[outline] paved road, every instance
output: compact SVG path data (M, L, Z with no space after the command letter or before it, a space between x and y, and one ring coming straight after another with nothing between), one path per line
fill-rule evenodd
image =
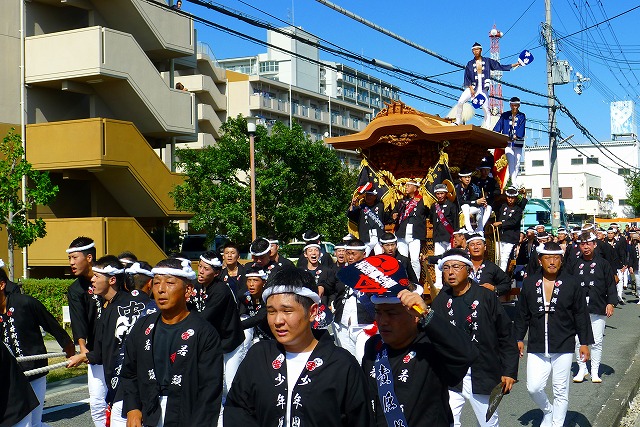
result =
M603 406L611 397L631 361L638 351L640 320L640 305L635 304L638 300L628 291L626 295L627 305L618 306L613 317L608 320L605 332L603 361L601 367L602 384L587 382L579 384L571 384L569 410L564 427L590 427ZM86 387L86 376L75 379L62 381L48 387L44 421L53 427L75 427L91 425L88 402L88 393ZM504 398L499 409L501 425L506 427L517 426L527 426L538 427L543 413L536 407L526 391L526 356L521 360L519 380L511 394ZM468 404L464 408L462 426L475 426L475 418ZM546 387L548 395L552 396L550 388ZM574 374L578 367L574 362Z

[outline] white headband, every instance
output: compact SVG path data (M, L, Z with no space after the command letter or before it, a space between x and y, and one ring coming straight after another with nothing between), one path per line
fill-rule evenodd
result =
M486 243L486 239L482 236L478 235L475 235L467 239L467 243L468 243L475 240L481 240Z
M119 261L125 265L131 265L135 262L131 260L126 258L120 258Z
M544 244L541 244L537 246L536 250L538 254L543 255L563 255L564 251L562 249L554 250L547 250L544 248Z
M112 276L115 275L124 273L125 269L118 269L110 265L106 266L102 268L94 267L93 266L92 271L95 272Z
M313 243L311 243L306 245L303 248L303 252L304 252L308 249L314 247L319 249L320 251L321 247L319 244Z
M587 242L589 242L597 240L596 235L594 233L590 233L589 232L590 236L586 241ZM582 241L583 240L579 238L578 241L578 243L581 243Z
M450 261L459 261L473 268L473 264L471 260L464 257L460 255L450 255L446 257L441 259L438 263L439 270L440 268L441 270L445 262Z
M381 239L378 241L382 244L393 243L397 242L397 237L395 236L391 239L385 240L386 239Z
M408 184L413 185L419 187L420 185L419 183L413 180L410 180L405 183L406 184Z
M275 239L270 239L269 242L271 244L279 245L279 240Z
M304 237L304 233L303 235L303 240L306 242L315 240L319 240L320 238L320 234L317 234L314 236L307 238Z
M334 250L342 249L346 249L346 245L342 245L344 244L340 245L336 245L334 246Z
M125 273L133 275L138 274L142 274L149 277L153 277L153 273L149 270L148 270L141 268L140 262L136 262L131 265L131 267L125 269Z
M360 246L354 246L348 245L344 248L347 250L353 250L362 251L366 251L367 247L366 245Z
M211 266L216 268L220 268L222 267L222 263L221 262L218 258L208 259L206 258L202 255L199 256L200 260Z
M258 277L264 280L266 280L267 276L265 272L262 270L257 270L259 271L245 273L245 277Z
M320 304L320 296L314 292L310 289L305 287L294 287L294 288L283 285L277 285L266 288L263 292L262 297L266 304L266 302L269 296L277 294L289 293L293 293L298 295L312 299L316 304Z
M270 249L270 246L262 252L258 253L251 251L250 251L252 255L257 256L261 256L265 255L269 253L271 248Z
M73 247L66 249L66 253L71 254L69 253L77 252L81 252L92 248L95 247L95 242L93 242L89 244L84 246L78 247Z
M181 264L183 269L179 269L170 267L155 267L150 271L155 275L170 275L184 278L189 280L193 280L196 278L196 274L193 270L190 265L190 261L186 260L182 260Z

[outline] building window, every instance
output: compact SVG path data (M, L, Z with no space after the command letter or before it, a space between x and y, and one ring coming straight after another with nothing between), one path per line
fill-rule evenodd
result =
M624 176L629 175L630 175L630 169L626 168L619 168L618 171L618 175Z
M532 167L539 167L544 166L544 160L532 160Z
M571 161L571 165L583 165L584 163L584 159L582 158L572 158Z
M279 65L278 61L263 61L265 62L260 62L260 73L273 72L278 72L279 70Z
M590 157L592 158L587 158L586 164L599 164L599 159L595 157Z
M525 195L528 200L529 198L529 200L533 198L532 191L532 189L526 189L525 191Z
M619 199L619 206L627 206L628 204L628 200L626 199Z

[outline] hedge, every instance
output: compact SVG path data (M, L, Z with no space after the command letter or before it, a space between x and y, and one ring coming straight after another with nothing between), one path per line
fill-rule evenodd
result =
M74 280L56 279L22 279L21 284L23 293L31 296L39 300L54 316L62 324L62 307L68 305L67 294L67 289Z

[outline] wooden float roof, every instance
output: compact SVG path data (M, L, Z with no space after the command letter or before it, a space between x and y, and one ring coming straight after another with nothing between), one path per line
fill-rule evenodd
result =
M466 125L456 126L451 119L445 118L424 113L416 110L399 101L395 101L382 110L367 126L364 130L354 134L330 138L324 141L337 149L367 149L379 143L390 143L394 145L401 146L417 141L429 141L439 143L444 141L469 143L485 149L504 148L509 140L507 136L484 128L472 125Z

